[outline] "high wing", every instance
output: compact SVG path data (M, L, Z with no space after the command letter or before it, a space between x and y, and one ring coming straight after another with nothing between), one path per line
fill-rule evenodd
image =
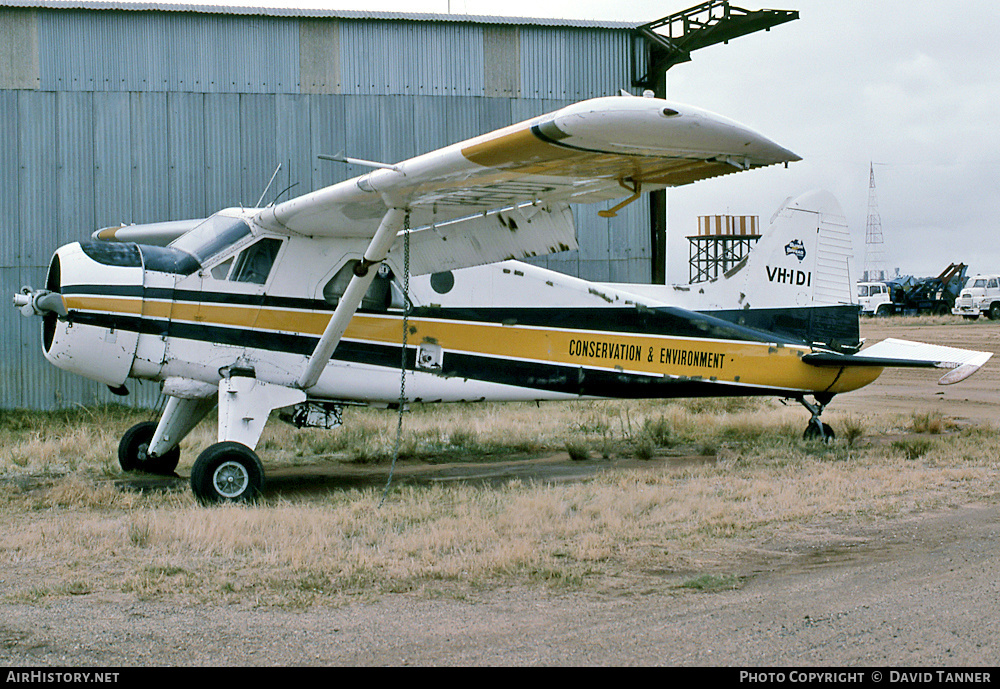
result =
M392 165L382 165L370 173L267 208L254 215L254 224L268 231L293 235L371 239L297 385L305 390L314 386L373 278L370 267L389 258L397 238L407 230L412 254L408 269L414 275L576 248L575 231L568 203L590 203L627 196L630 203L644 191L680 185L733 172L800 159L796 155L735 122L698 109L651 98L611 97L581 102L543 116ZM606 212L613 215L624 203Z
M254 221L271 232L315 236L372 237L390 207L407 210L415 261L411 266L412 274L464 267L510 258L518 258L575 248L575 233L568 205L637 196L642 192L682 185L742 170L799 160L798 156L737 123L702 110L657 99L616 96L590 100L365 174L260 211Z

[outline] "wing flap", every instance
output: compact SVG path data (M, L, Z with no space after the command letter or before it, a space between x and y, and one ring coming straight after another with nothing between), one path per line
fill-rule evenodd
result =
M487 214L480 214L438 226L423 227L410 233L410 274L417 275L447 271L511 259L519 259L578 248L572 211L566 203L540 206L529 205ZM389 255L394 264L402 265L403 246L398 240Z

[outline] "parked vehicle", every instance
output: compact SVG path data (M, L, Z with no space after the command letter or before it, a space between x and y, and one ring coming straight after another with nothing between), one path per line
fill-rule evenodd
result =
M859 282L857 285L857 293L862 315L873 316L877 315L880 316L887 315L891 312L890 297L890 291L888 285L883 282Z
M973 320L978 319L980 315L985 315L992 320L1000 320L1000 276L992 274L974 275L967 283L956 300L952 313L956 315L961 315L967 319Z
M930 314L941 315L947 314L954 308L956 299L965 283L967 266L960 263L949 265L938 277L918 278L911 276L902 276L881 282L858 283L858 295L862 314L878 316ZM861 294L867 290L867 297ZM1000 307L998 307L998 317L1000 317Z

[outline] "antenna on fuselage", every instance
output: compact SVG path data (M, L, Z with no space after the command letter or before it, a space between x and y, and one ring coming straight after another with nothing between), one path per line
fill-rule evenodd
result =
M269 181L267 185L263 191L256 205L257 208L261 207L263 200L275 178L282 166L280 162L276 168Z

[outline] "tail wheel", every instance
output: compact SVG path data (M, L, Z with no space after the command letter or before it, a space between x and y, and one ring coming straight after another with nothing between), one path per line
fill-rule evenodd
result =
M822 423L818 422L810 422L803 433L803 439L809 441L822 441L826 443L832 442L835 438L835 434L831 426L825 423Z
M119 444L118 452L119 464L124 471L139 471L152 474L169 476L173 475L179 462L180 449L176 446L162 456L152 456L148 454L148 449L157 426L157 422L142 422L129 429L123 436Z
M263 485L264 472L260 460L250 448L237 442L226 441L211 445L200 454L193 467L190 480L194 494L202 503L240 503L251 502L259 496Z

